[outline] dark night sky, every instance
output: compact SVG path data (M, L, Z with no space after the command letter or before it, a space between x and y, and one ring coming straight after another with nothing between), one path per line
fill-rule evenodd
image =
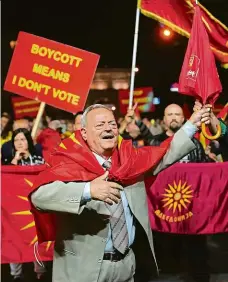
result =
M136 0L88 0L62 1L57 4L57 1L28 1L6 0L2 5L2 84L4 83L12 53L12 51L9 46L9 42L16 39L19 31L25 31L30 33L97 53L101 55L99 67L104 67L131 68L131 63L136 5ZM187 42L186 38L176 34L172 43L165 43L159 38L158 31L159 26L157 22L141 15L140 24L138 54L137 61L140 71L137 75L136 80L136 86L153 86L156 95L161 97L163 105L178 99L189 101L190 98L169 92L170 85L178 80L179 75L183 60ZM205 0L200 2L205 5L213 15L221 20L224 24L228 25L228 0ZM228 71L221 68L218 63L218 69L224 90L219 101L223 102L227 101L228 93ZM9 94L3 91L2 100L2 110L8 110L10 106Z

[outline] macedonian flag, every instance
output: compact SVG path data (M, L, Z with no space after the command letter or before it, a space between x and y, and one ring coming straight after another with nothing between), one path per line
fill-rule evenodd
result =
M195 0L171 0L173 1L165 0L160 1L156 0L138 0L138 4L142 14L146 16L150 17L164 24L180 34L189 38L191 30L193 20ZM223 67L228 68L228 28L211 14L207 9L198 2L199 8L200 6L202 16L202 20L205 26L208 33L211 47L217 59L221 62Z

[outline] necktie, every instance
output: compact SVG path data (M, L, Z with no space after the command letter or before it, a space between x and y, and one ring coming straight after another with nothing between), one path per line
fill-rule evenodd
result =
M118 204L113 203L113 205L110 205L106 204L107 208L109 209L111 214L110 223L112 234L113 247L121 253L124 254L129 245L128 234L126 221L124 211L122 200L120 199L118 203ZM108 171L111 167L111 163L110 161L106 161L103 165L103 167Z

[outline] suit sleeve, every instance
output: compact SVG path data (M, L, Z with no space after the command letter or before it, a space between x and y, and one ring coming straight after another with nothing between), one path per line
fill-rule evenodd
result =
M106 206L104 202L100 201L92 200L88 202L84 200L84 190L86 183L84 182L71 182L65 183L61 181L54 181L54 182L41 186L31 195L31 200L34 206L38 209L46 211L59 212L63 212L77 214L81 214L85 208L91 210L93 210L102 215L110 215L110 213Z
M181 128L179 131L174 134L173 139L170 145L170 147L161 161L158 165L153 172L153 176L157 174L162 170L166 168L174 163L178 161L185 156L190 152L196 148L194 143L191 140L187 133Z

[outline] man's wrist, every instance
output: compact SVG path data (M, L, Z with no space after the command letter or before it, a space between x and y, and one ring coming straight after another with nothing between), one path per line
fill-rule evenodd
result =
M191 119L187 121L182 127L182 128L186 134L187 134L189 138L192 138L198 130L197 126L191 121Z

